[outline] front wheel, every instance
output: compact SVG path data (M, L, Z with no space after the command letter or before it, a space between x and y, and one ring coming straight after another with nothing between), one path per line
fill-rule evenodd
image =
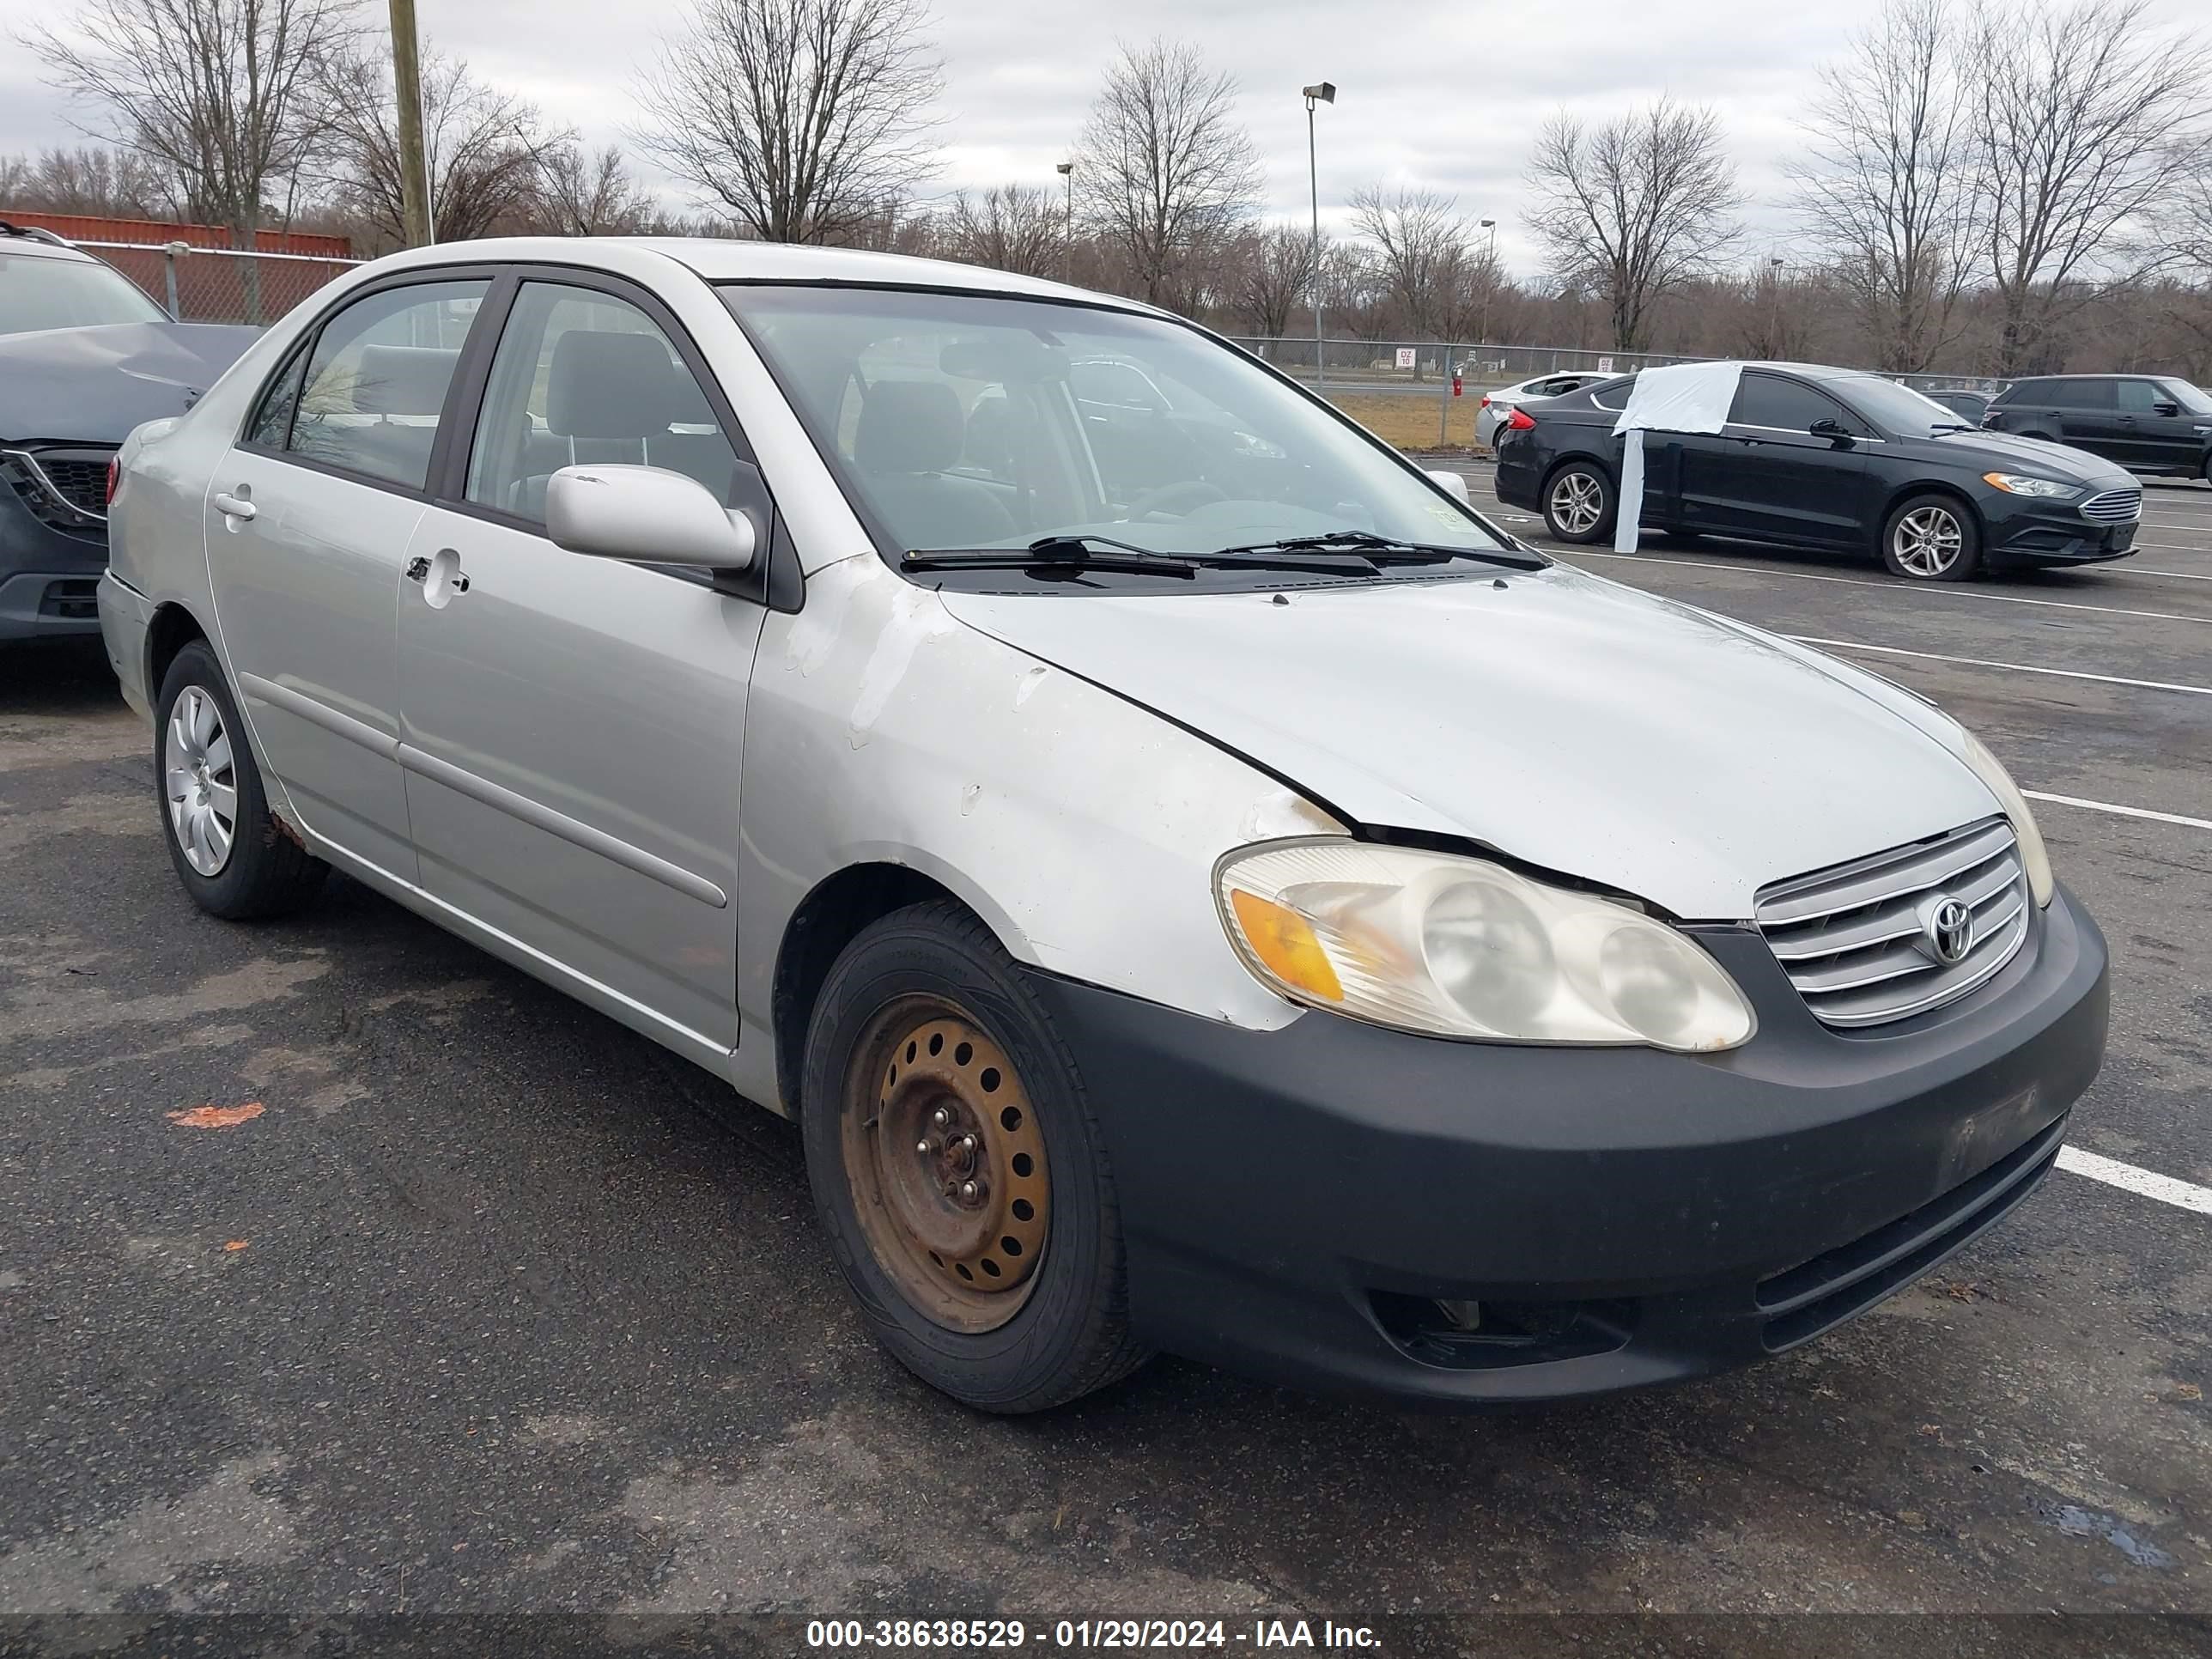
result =
M156 787L167 846L179 879L199 908L228 920L274 916L296 908L311 898L328 873L328 866L312 856L268 808L264 787L233 697L210 648L196 641L180 649L164 678L156 705Z
M1912 581L1963 581L1974 576L1981 562L1980 530L1972 513L1953 497L1933 493L1908 497L1893 509L1882 528L1881 548L1885 564L1895 574Z
M1147 1357L1129 1334L1119 1214L1103 1140L1074 1063L1046 1012L990 932L957 904L941 901L902 909L865 929L837 959L816 1004L805 1053L800 1108L810 1183L838 1263L874 1336L921 1379L975 1409L1009 1413L1047 1410L1116 1380Z
M1549 533L1557 539L1571 544L1589 544L1611 533L1614 519L1614 491L1611 479L1593 464L1573 461L1558 470L1547 483L1543 498L1543 511Z

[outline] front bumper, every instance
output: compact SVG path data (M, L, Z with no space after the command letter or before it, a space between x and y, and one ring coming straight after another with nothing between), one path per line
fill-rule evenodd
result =
M2112 524L2089 522L2069 506L2043 503L1986 491L1982 504L1987 551L2005 559L2069 563L2099 563L2132 556L2140 526L2137 521Z
M2106 947L2094 925L2062 890L2011 965L1961 1003L1870 1034L1842 1035L1818 1024L1756 933L1739 927L1699 931L1757 1007L1759 1036L1729 1054L1473 1044L1413 1036L1315 1012L1274 1032L1250 1032L1070 981L1035 976L1097 1101L1121 1204L1133 1326L1153 1346L1273 1380L1449 1404L1553 1398L1681 1379L1743 1364L1819 1334L1917 1277L2008 1212L2051 1166L2069 1109L2096 1074L2106 1027Z
M66 532L34 513L8 477L0 474L0 641L98 633L95 586L107 562L103 528L90 523Z

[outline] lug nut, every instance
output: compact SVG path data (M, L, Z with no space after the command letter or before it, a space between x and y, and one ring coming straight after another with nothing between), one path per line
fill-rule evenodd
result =
M963 1199L971 1200L975 1199L978 1191L977 1184L972 1180L962 1183L960 1189L961 1195Z
M917 1143L916 1152L924 1156L931 1154L934 1149L933 1142L926 1138Z
M972 1133L963 1136L960 1144L963 1150L971 1154L976 1150L978 1144L977 1139Z

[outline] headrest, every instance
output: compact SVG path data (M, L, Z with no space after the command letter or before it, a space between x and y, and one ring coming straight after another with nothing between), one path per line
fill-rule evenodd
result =
M441 413L459 354L458 349L367 344L363 345L350 393L353 407L358 411L387 416L434 416Z
M582 439L635 440L660 435L674 422L704 422L711 420L695 383L671 358L666 346L655 336L630 331L572 330L559 336L551 360L547 393L547 427L556 435Z
M943 471L959 463L965 426L958 398L951 386L943 381L882 381L871 385L863 401L856 433L854 459L863 471L881 473L915 473Z

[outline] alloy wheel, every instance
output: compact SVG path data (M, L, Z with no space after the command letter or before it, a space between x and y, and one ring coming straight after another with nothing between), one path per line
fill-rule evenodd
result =
M1915 577L1938 578L1951 570L1964 552L1964 530L1955 514L1941 506L1920 507L1901 517L1892 532L1892 548L1898 565Z
M163 743L164 788L172 834L191 868L203 877L217 876L228 863L236 830L238 810L237 783L231 739L216 702L202 686L188 685L175 699Z
M1583 534L1595 527L1602 514L1602 489L1597 480L1588 472L1571 471L1562 476L1554 484L1552 494L1553 517L1560 530L1571 534Z
M1006 1052L963 1010L934 997L907 997L879 1012L856 1051L842 1119L843 1164L860 1224L878 1262L914 1307L947 1328L970 1333L995 1329L1010 1321L1028 1299L1049 1230L1050 1181L1042 1136L1032 1106Z

